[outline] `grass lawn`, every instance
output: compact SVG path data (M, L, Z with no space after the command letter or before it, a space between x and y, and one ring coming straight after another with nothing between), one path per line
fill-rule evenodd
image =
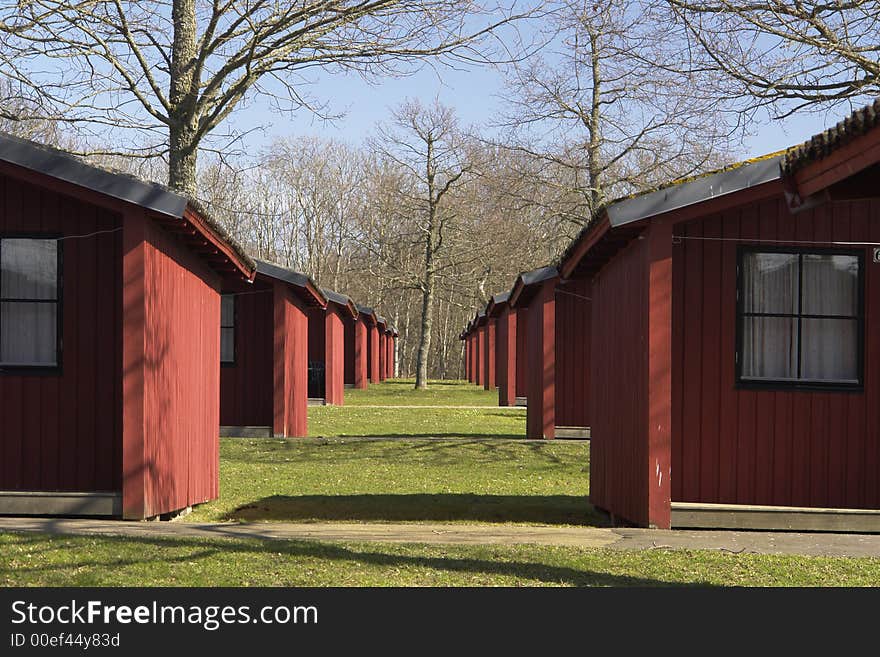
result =
M484 409L407 407L403 408L368 408L352 406L326 406L309 408L309 436L314 437L345 436L406 437L487 438L493 437L520 438L525 437L526 417L524 409L501 410L496 407L488 407Z
M448 521L541 523L550 524L595 524L600 521L587 502L589 467L589 445L583 441L530 442L513 440L419 440L303 439L295 440L221 438L221 499L198 507L186 520L199 521L232 520L252 521L263 520Z
M418 406L423 405L468 406L498 406L498 391L487 391L482 388L464 381L443 380L445 381L429 380L428 390L414 390L415 379L390 379L380 384L370 385L365 390L345 389L345 405L395 405Z
M741 585L794 586L828 585L841 586L874 586L880 579L880 559L857 559L733 554L704 551L647 551L631 552L560 547L526 546L441 546L218 539L167 539L55 536L32 534L0 534L0 586L411 586L554 585L575 586Z
M600 522L588 504L589 444L583 441L531 442L521 440L525 432L525 409L498 409L496 395L464 382L434 382L428 391L414 391L412 381L397 380L371 386L366 391L346 390L346 406L309 407L310 438L292 440L221 438L221 497L217 501L201 506L186 519L194 521L299 521L308 520L510 522L514 523L589 524ZM381 404L406 408L364 408ZM418 404L447 407L427 408Z

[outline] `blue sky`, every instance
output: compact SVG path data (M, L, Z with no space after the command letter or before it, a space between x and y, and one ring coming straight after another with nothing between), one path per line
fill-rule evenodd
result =
M487 67L474 67L468 70L438 69L425 68L414 75L400 78L385 78L372 85L355 75L322 74L310 91L318 99L329 102L331 111L345 113L344 117L332 122L322 121L303 109L293 117L282 116L271 112L259 103L241 112L237 118L262 123L269 126L265 137L259 138L257 143L263 143L275 136L296 135L317 135L358 143L371 132L376 122L386 118L389 109L410 96L429 101L438 95L444 104L455 107L463 124L487 125L497 116L503 104L499 96L503 89L501 73ZM841 106L829 111L800 113L781 121L772 121L766 117L758 117L744 145L742 156L746 158L773 152L801 142L839 121L851 111L847 106Z

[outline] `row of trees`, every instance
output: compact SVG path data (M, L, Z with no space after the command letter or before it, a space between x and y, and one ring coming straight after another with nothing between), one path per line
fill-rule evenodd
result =
M49 142L148 177L166 180L171 187L201 199L254 254L311 274L324 284L380 306L402 332L401 368L424 387L428 376L458 376L460 350L455 337L476 306L510 283L517 272L547 263L610 199L718 166L736 155L738 141L756 111L774 115L860 101L880 88L880 43L875 2L855 0L844 2L708 0L522 0L505 5L502 0L293 0L166 0L142 1L0 0L0 128ZM316 71L359 74L369 78L406 74L427 62L439 67L461 63L498 66L507 79L503 108L495 124L478 130L460 126L451 108L413 100L398 106L363 145L313 138L278 141L257 157L242 157L252 123L229 119L259 98L295 118L301 111L332 114L331 100L309 94Z

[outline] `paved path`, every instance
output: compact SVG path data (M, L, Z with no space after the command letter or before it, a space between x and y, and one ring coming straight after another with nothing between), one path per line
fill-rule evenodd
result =
M141 537L167 536L172 537L233 538L451 544L536 544L631 550L660 549L706 549L737 553L788 554L830 556L880 557L880 535L811 533L626 529L620 528L489 525L374 523L242 523L130 522L83 519L22 518L0 517L0 531L21 531L59 534L114 535Z

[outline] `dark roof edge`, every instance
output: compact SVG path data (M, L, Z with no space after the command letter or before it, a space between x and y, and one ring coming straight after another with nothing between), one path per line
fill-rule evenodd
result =
M319 295L318 299L322 304L326 304L327 299L320 287L310 277L306 275L267 261L260 260L256 260L257 273L267 276L309 291Z
M229 245L242 262L253 271L256 267L255 262L246 252L210 214L200 202L158 183L145 181L125 172L111 170L89 163L70 153L54 147L0 132L0 161L60 180L114 199L130 203L161 215L177 218L184 218L187 207L202 217L208 228Z
M671 185L662 189L612 203L605 208L611 226L616 227L648 218L780 179L782 175L781 165L785 156L781 154L767 159L762 159L713 174L699 177L694 180Z
M558 269L552 265L541 267L541 268L520 274L517 280L521 280L523 286L530 286L558 276Z
M144 181L127 173L109 170L86 162L72 154L50 146L0 132L0 160L80 186L116 199L126 201L164 215L181 218L189 201L187 197L158 183Z

